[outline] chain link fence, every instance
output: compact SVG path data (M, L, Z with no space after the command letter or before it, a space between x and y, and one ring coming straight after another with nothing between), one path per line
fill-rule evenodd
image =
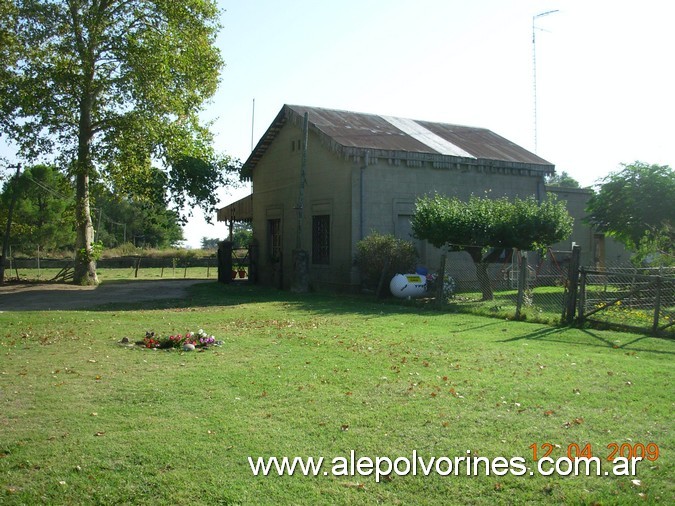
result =
M445 265L446 285L453 288L442 297L458 309L486 315L554 324L569 323L588 324L605 328L621 329L675 337L675 268L638 268L626 264L585 267L576 265L572 251L555 251L550 249L544 255L530 252L525 255L515 250L504 252L499 258L486 265L488 286L480 282L477 268L465 252L448 253Z
M580 323L588 323L605 327L632 330L675 337L675 268L639 268L623 265L616 265L603 268L581 268L580 273L579 301L577 318Z
M484 266L487 273L487 283L479 281L478 270L483 267L475 265L466 252L453 252L446 255L445 269L446 283L454 288L446 302L460 309L487 315L557 324L561 322L570 267L571 251L555 251L550 249L544 254L529 251L526 255L516 250L506 250Z

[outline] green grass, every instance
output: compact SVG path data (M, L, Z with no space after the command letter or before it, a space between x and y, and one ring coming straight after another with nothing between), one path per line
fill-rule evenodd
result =
M191 299L143 305L111 306L93 311L0 313L0 502L7 504L616 504L674 503L673 480L673 341L623 333L558 328L434 310L362 298L313 294L301 296L262 288L206 283L194 286ZM533 467L531 445L555 444L552 457L563 457L569 444L591 444L595 455L606 458L609 444L654 442L661 448L657 461L639 463L637 477L451 476L395 476L376 484L373 476L252 476L247 456L348 457L351 449L359 456L410 457L414 449L424 457L478 455L490 458L522 456ZM204 353L131 349L116 344L123 336L141 340L146 330L167 334L203 328L224 341L223 346Z
M488 301L481 301L482 294L478 292L460 293L448 301L450 308L460 311L485 316L505 318L513 318L516 312L518 290L506 290L494 292L494 300ZM556 325L560 323L563 304L563 287L545 286L532 289L521 310L521 317L525 320L533 322L551 324Z

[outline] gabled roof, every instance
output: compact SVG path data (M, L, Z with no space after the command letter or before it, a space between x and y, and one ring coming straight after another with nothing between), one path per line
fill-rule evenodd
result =
M284 105L243 166L242 174L249 179L253 170L282 127L288 122L295 124L302 128L304 114L308 113L309 129L318 134L322 142L344 157L360 157L367 153L372 158L383 158L401 160L416 163L428 161L439 167L450 167L459 163L472 165L533 170L548 174L555 172L553 164L487 129L353 112L294 105Z

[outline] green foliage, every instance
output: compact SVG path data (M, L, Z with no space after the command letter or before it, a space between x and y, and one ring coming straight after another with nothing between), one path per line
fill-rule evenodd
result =
M633 259L636 263L667 267L675 266L675 230L670 223L664 223L660 229L648 230L642 238L638 247L636 255Z
M184 238L178 213L167 208L163 200L145 200L132 197L122 198L102 185L96 185L93 192L94 217L97 223L96 235L97 239L102 241L106 248L114 248L128 241L142 248L165 248L174 246Z
M250 224L246 223L235 223L233 233L233 249L243 249L248 247L251 242L253 238L252 228Z
M8 46L1 45L0 92L0 130L18 145L20 156L29 160L55 152L61 166L67 167L76 180L76 249L91 249L93 233L88 194L90 181L102 180L114 186L122 194L148 199L147 190L161 188L176 208L201 206L209 217L215 206L215 190L228 182L227 172L235 173L231 159L216 156L212 148L212 136L208 128L199 123L199 114L205 103L216 91L223 62L214 41L219 29L217 4L214 0L186 0L178 2L155 0L65 1L65 0L0 2L0 40L8 42ZM95 267L77 265L75 275L96 282ZM153 163L160 163L161 174L154 170Z
M77 257L81 259L84 262L94 262L101 258L103 251L104 247L102 242L98 241L92 243L91 248L82 248L77 251Z
M563 202L556 201L555 195L551 195L544 201L540 203L533 197L523 199L517 198L510 200L506 198L492 199L473 196L466 202L456 198L434 195L418 199L412 221L412 229L416 237L427 240L436 247L447 247L452 250L468 252L476 267L476 273L483 295L483 300L493 300L493 293L488 276L486 260L483 256L488 248L515 248L526 251L541 250L568 237L572 230L572 221Z
M559 202L553 194L540 204L534 197L509 199L505 198L493 199L471 196L468 201L437 195L418 198L412 222L413 231L416 237L427 240L436 247L446 246L454 250L473 248L485 249L490 247L515 248L522 250L540 250L570 236L572 228L572 219L567 212L564 202Z
M33 255L38 248L44 252L56 252L72 248L75 236L73 221L74 217L73 200L74 191L68 179L51 166L38 165L24 169L16 185L13 179L6 183L0 195L0 221L5 222L10 201L14 192L18 192L12 220L11 241L13 251Z
M571 188L580 188L580 183L565 171L563 171L559 174L552 175L546 178L546 184L551 186Z
M388 264L385 275L385 280L389 281L396 273L408 273L413 271L418 258L418 254L412 242L397 238L390 234L381 234L374 232L356 244L357 251L355 261L359 269L363 286L372 289L376 289L383 271Z
M206 250L215 250L218 248L218 244L221 240L217 238L208 238L204 236L201 240L201 249Z
M675 221L675 171L668 166L650 165L637 161L630 165L622 165L623 169L609 174L602 182L598 192L592 196L587 205L588 216L587 220L599 230L608 234L632 249L637 249L648 234L666 227L672 227Z

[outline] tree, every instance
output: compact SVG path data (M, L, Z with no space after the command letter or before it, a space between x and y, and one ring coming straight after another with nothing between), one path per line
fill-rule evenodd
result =
M214 43L218 28L218 11L214 0L0 0L0 41L8 41L0 50L3 62L0 72L0 130L18 145L20 157L31 160L52 153L75 179L76 265L74 279L79 284L97 284L90 203L90 181L105 181L121 193L146 198L145 189L155 187L158 173L153 165L160 164L166 197L176 209L199 204L210 215L216 204L215 189L226 183L226 173L230 168L230 159L215 156L211 145L212 137L208 129L199 123L198 113L216 90L223 61Z
M218 245L220 241L218 238L208 238L204 236L203 236L201 240L201 249L206 250L214 250L218 249Z
M120 197L102 185L95 185L92 193L95 219L98 223L96 231L96 240L102 242L105 249L120 246L125 243L132 243L136 246L143 247L165 248L173 246L183 239L183 233L178 215L175 211L167 209L163 202L157 201L138 200L132 197Z
M472 259L476 267L477 278L481 288L483 300L493 300L493 294L487 271L488 264L491 258L489 248L516 248L524 251L541 250L568 237L572 230L572 221L563 202L559 202L553 194L540 204L534 197L510 200L506 198L493 199L471 196L467 202L439 195L418 198L412 221L413 233L417 238L427 240L436 247L447 247L452 251L466 251Z
M648 230L642 238L637 250L637 252L633 260L637 263L645 263L652 266L675 267L675 228L670 224L666 223L660 229Z
M234 249L247 249L253 238L252 227L250 223L244 222L235 222L233 229L233 236L232 240Z
M559 174L555 174L546 178L546 184L550 186L564 187L569 188L580 188L580 183L565 171L563 171Z
M672 227L675 223L675 171L668 166L650 165L637 161L631 165L622 164L623 170L611 173L603 179L598 192L591 197L586 208L588 213L587 221L603 232L621 242L630 249L636 250L649 231L661 230L665 227Z
M12 235L12 244L14 249L27 253L34 253L38 247L43 251L52 251L61 250L72 244L75 234L73 226L73 189L67 178L52 167L44 165L37 165L25 169L19 178L17 184L6 184L0 196L0 222L4 223L8 208L14 192L18 192L13 214Z

